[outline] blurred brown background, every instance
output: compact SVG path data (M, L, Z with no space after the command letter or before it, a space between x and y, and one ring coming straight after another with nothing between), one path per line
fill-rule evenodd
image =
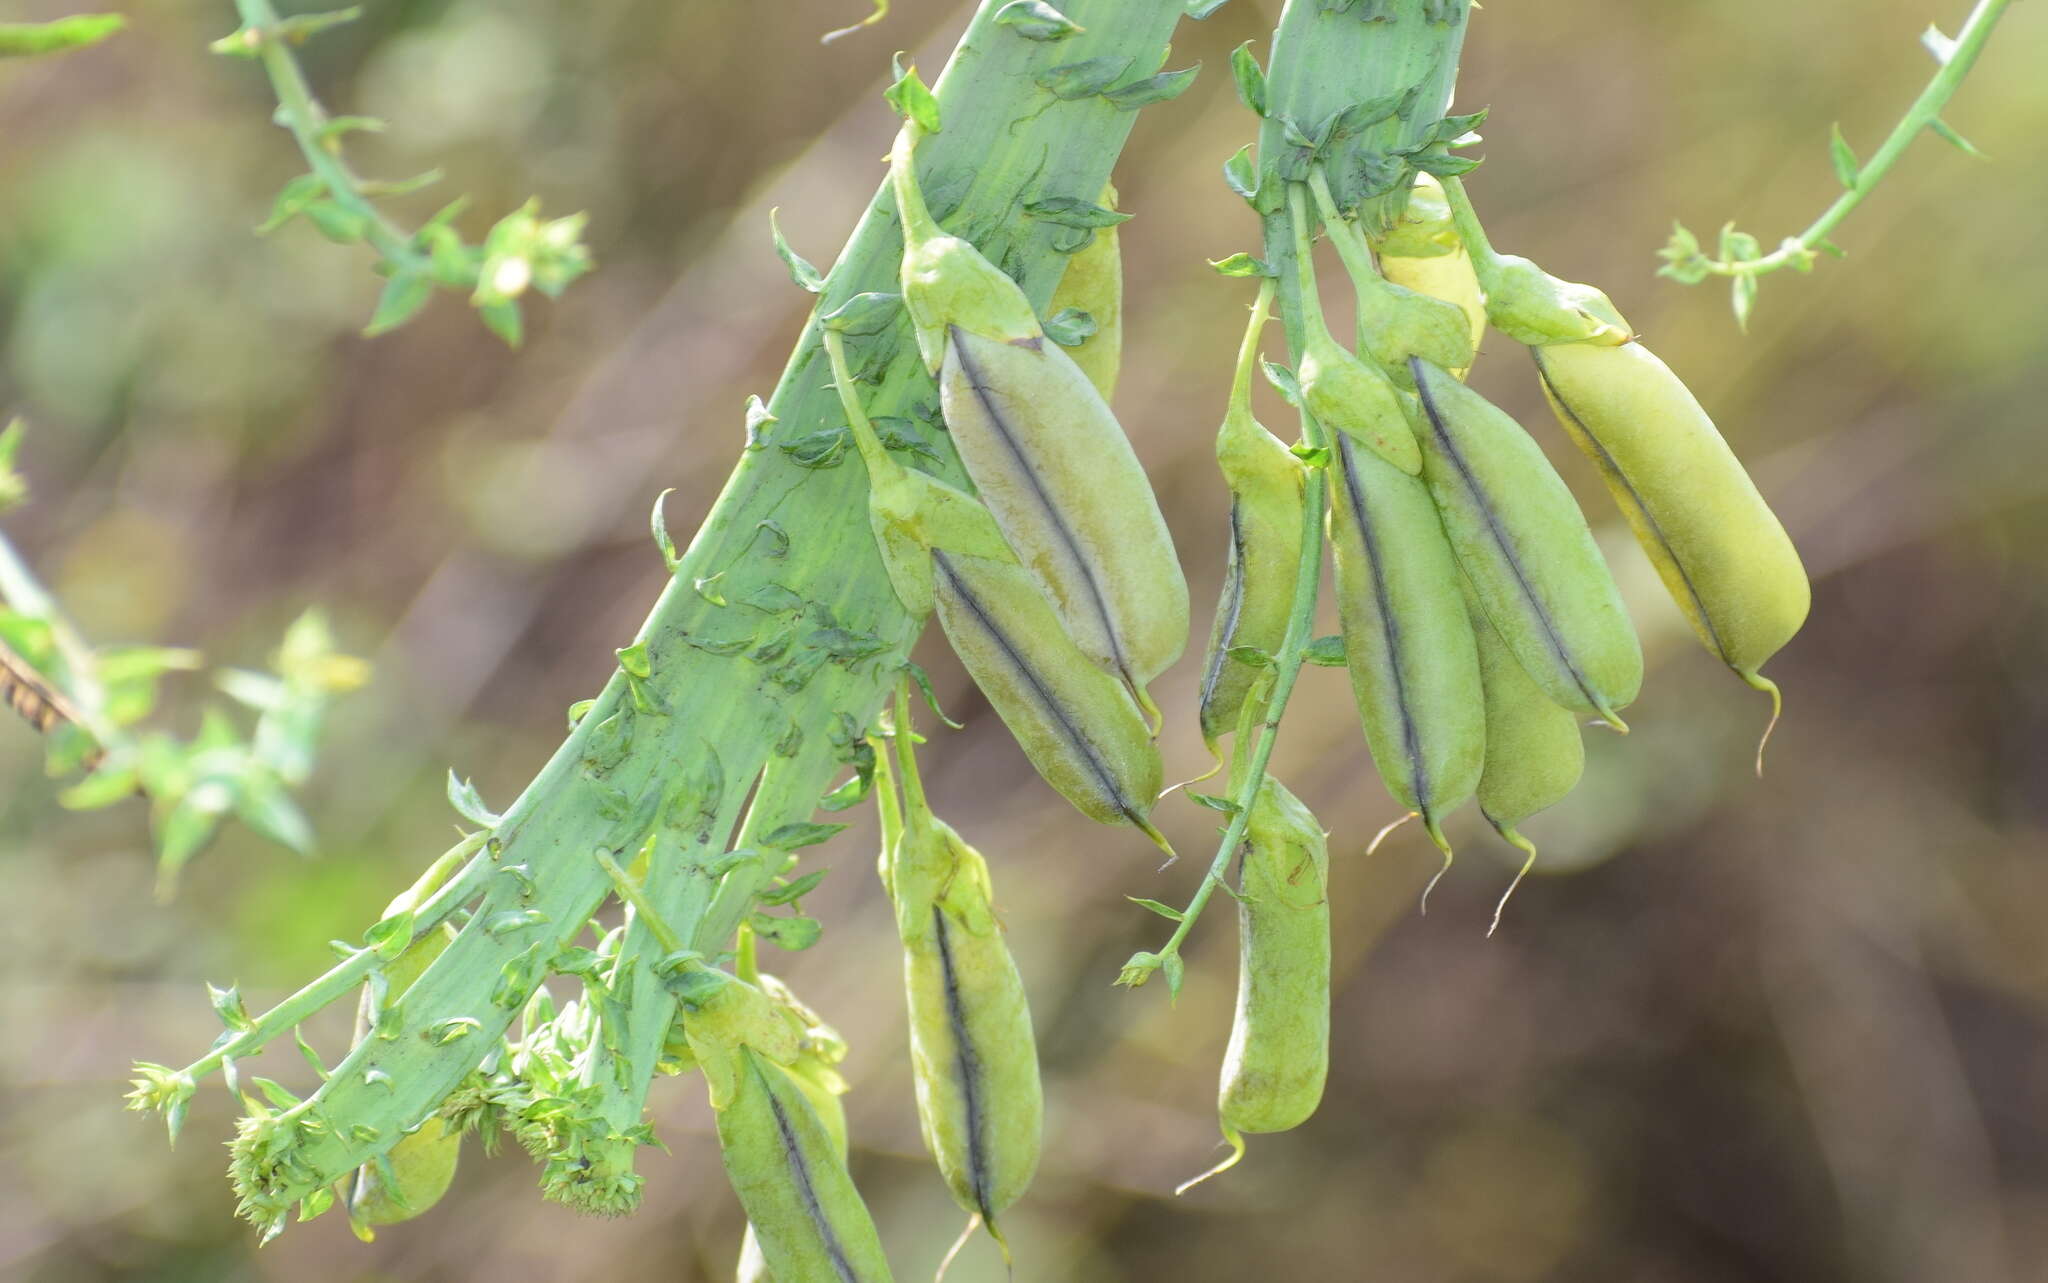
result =
M1414 834L1361 854L1394 809L1368 768L1341 671L1309 671L1275 767L1332 830L1340 979L1332 1082L1320 1115L1294 1134L1256 1139L1241 1169L1177 1201L1168 1191L1214 1159L1213 1084L1234 997L1234 931L1224 910L1196 934L1183 999L1110 987L1120 961L1163 931L1123 896L1186 897L1214 815L1169 803L1160 819L1190 859L1161 873L1141 841L1082 821L1037 781L941 649L926 652L950 709L971 723L930 760L935 802L991 859L1035 1003L1051 1102L1046 1162L1010 1227L1023 1280L1731 1281L2006 1283L2048 1278L2048 665L2044 328L2048 8L2018 4L1949 116L1991 159L1924 142L1837 236L1851 258L1768 280L1747 338L1715 286L1685 290L1650 275L1674 215L1706 234L1731 217L1772 245L1833 198L1825 134L1835 118L1866 156L1931 70L1918 31L1963 18L1961 1L1549 0L1475 15L1459 102L1494 109L1474 190L1498 245L1604 287L1708 404L1786 518L1818 579L1813 622L1771 669L1790 697L1765 781L1748 771L1764 704L1689 643L1632 546L1614 545L1655 665L1627 741L1595 734L1580 794L1528 826L1547 858L1487 941L1506 850L1461 816L1462 858L1420 918L1415 897L1436 863ZM822 266L877 183L890 121L877 93L892 48L941 63L966 7L902 0L884 25L822 49L817 34L859 16L861 1L386 2L303 53L329 106L392 120L354 154L378 175L447 166L446 191L402 203L410 221L462 190L478 197L472 232L532 193L554 214L587 207L600 270L537 316L516 358L448 298L394 338L358 338L378 286L364 253L325 244L303 222L261 240L249 232L298 165L257 68L204 53L234 22L228 4L131 5L134 27L100 51L0 70L0 406L28 416L35 500L8 527L94 639L197 645L217 662L260 665L289 617L320 602L377 679L338 706L309 802L323 850L303 863L235 829L157 906L141 808L62 813L25 728L0 725L0 1276L34 1281L726 1278L740 1235L695 1080L659 1084L644 1210L606 1224L540 1202L525 1157L470 1154L447 1202L363 1248L332 1215L257 1252L222 1179L233 1102L209 1084L176 1148L119 1102L130 1057L185 1062L214 1037L203 980L270 1002L310 975L449 839L442 773L451 764L502 805L552 750L566 705L595 691L662 581L645 513L669 485L671 527L693 527L737 454L744 396L771 389L807 302L771 256L765 210ZM1247 292L1202 263L1252 245L1253 224L1216 169L1252 132L1223 72L1229 48L1270 29L1277 3L1239 0L1183 32L1174 58L1209 68L1186 98L1144 112L1119 172L1130 297L1121 411L1160 492L1201 603L1220 578L1224 498L1209 453ZM857 1172L904 1279L927 1277L961 1219L921 1154L904 1059L897 963L865 820L822 852L824 942L773 964L848 1034ZM1517 347L1494 338L1476 381L1558 446ZM1193 654L1164 680L1170 778L1198 770ZM1556 454L1600 523L1612 514L1574 457ZM165 713L188 730L206 691L187 681ZM979 1242L951 1277L1003 1277Z

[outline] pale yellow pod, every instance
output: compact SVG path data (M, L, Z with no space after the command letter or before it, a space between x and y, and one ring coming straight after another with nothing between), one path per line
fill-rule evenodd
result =
M1386 280L1416 292L1456 304L1466 316L1474 348L1482 341L1487 325L1485 301L1469 254L1456 234L1439 182L1425 173L1419 177L1401 222L1380 242L1379 267ZM1462 379L1467 370L1455 368L1452 373ZM1437 252L1423 254L1404 252L1424 249Z
M1169 533L1142 467L1108 405L1071 357L1048 339L1002 342L955 327L949 331L940 378L941 410L960 458L1005 538L1084 654L1100 667L1122 676L1141 695L1146 684L1182 655L1190 629L1189 595Z
M1776 696L1776 688L1757 672L1801 628L1810 607L1810 583L1792 541L1697 400L1669 368L1638 341L1613 347L1573 344L1532 349L1546 393L1566 432L1594 464L1666 586L1705 646L1747 682Z
M1096 323L1095 333L1068 352L1107 402L1112 400L1119 375L1122 343L1123 279L1118 231L1115 225L1096 229L1090 242L1070 256L1047 309L1050 317L1070 308L1087 313ZM1113 211L1118 200L1114 185L1106 185L1097 204Z

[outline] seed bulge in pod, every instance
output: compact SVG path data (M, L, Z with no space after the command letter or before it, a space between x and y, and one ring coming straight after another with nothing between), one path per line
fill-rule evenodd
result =
M1546 394L1567 434L1594 464L1662 580L1705 646L1747 682L1778 700L1777 688L1758 671L1802 626L1810 606L1810 586L1800 558L1786 532L1699 403L1669 367L1638 342L1620 346L1556 345L1533 350Z
M1163 767L1145 720L1122 683L1088 660L1064 630L1028 573L1015 564L934 549L932 557L935 611L954 651L1042 777L1087 816L1105 823L1130 823L1164 849L1170 849L1148 818L1159 791Z
M1415 360L1411 365L1428 423L1424 441L1424 476L1454 550L1487 616L1529 676L1558 704L1626 730L1616 713L1639 693L1643 671L1642 650L1610 573L1571 494L1534 441L1508 415L1437 367Z
M1375 764L1394 799L1419 814L1434 843L1448 850L1439 822L1474 794L1485 756L1485 731L1477 653L1454 554L1427 486L1340 438L1335 466L1328 473L1332 494L1329 523L1339 611L1352 686Z
M1220 737L1235 727L1242 705L1258 674L1254 668L1230 658L1229 650L1248 646L1272 655L1284 644L1302 552L1305 469L1286 446L1253 418L1248 406L1233 406L1217 439L1218 461L1232 494L1225 579L1205 657L1199 704L1201 732L1212 750Z
M743 1044L733 1050L736 1072L734 1093L716 1112L718 1138L729 1179L756 1234L769 1276L779 1283L881 1283L892 1278L874 1224L827 1129L818 1118L807 1096L788 1072Z
M1136 693L1182 654L1190 627L1188 593L1168 530L1142 468L1107 404L1066 352L1048 340L1000 342L957 327L950 330L940 380L942 414L963 463L1005 538L1080 648L1096 665L1123 676Z

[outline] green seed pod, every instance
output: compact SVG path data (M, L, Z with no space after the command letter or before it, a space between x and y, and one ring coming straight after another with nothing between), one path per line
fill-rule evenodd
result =
M1216 1167L1181 1186L1177 1193L1235 1164L1244 1155L1244 1134L1290 1130L1312 1115L1322 1096L1328 1065L1331 946L1325 836L1311 811L1269 775L1255 802L1241 850L1239 897L1240 981L1232 1033L1224 1059L1219 1092L1219 1123L1232 1152Z
M1610 346L1628 343L1633 336L1631 327L1603 292L1592 286L1562 280L1546 273L1530 259L1512 255L1495 255L1481 273L1489 323L1509 337L1532 347L1557 343L1583 343Z
M1189 594L1165 523L1142 467L1107 405L1070 356L1049 340L1001 342L955 326L949 333L940 380L941 408L954 446L996 524L1084 654L1097 665L1124 677L1143 703L1145 684L1181 656L1189 630Z
M1471 345L1476 348L1488 326L1485 303L1470 256L1455 231L1439 184L1433 176L1423 174L1411 193L1407 211L1398 225L1378 245L1379 267L1386 280L1415 292L1455 304L1465 315ZM1446 365L1461 380L1466 369Z
M1427 485L1339 438L1335 466L1328 471L1331 494L1329 531L1347 664L1369 747L1382 779L1396 800L1419 815L1433 842L1449 857L1440 819L1473 796L1484 760L1486 735L1475 641L1462 594L1457 561Z
M1488 934L1499 925L1502 908L1536 860L1536 847L1516 829L1522 821L1562 800L1577 784L1583 772L1585 752L1577 716L1551 701L1526 673L1474 600L1470 604L1484 695L1486 748L1484 768L1476 790L1480 810L1506 841L1526 854L1524 863L1498 905Z
M1235 727L1244 701L1258 675L1255 669L1228 656L1233 647L1250 647L1273 655L1284 642L1302 553L1305 470L1289 449L1253 417L1250 404L1251 367L1256 358L1256 339L1265 319L1270 294L1263 289L1243 345L1230 403L1216 441L1217 461L1232 495L1225 579L1205 656L1199 703L1201 733L1213 753L1220 737Z
M1670 369L1639 342L1619 346L1557 345L1533 350L1547 397L1566 431L1596 467L1667 588L1706 647L1753 687L1771 694L1775 721L1780 692L1758 669L1801 628L1810 607L1810 585L1792 541L1697 400Z
M924 1140L957 1202L976 1216L1009 1256L996 1216L1023 1194L1036 1168L1040 1149L1043 1109L1036 1051L1025 991L995 915L986 861L929 809L918 770L907 692L899 690L892 743L876 752L876 795L883 841L880 875L894 906L904 957L913 1073ZM899 771L903 796L899 813L896 794Z
M808 1101L831 1141L838 1159L844 1164L848 1153L848 1132L844 1104L840 1101L848 1086L834 1067L846 1055L845 1043L776 977L764 974L758 977L759 987L778 1003L804 1039L798 1058L788 1068L789 1076ZM736 1273L737 1283L773 1283L758 1236L750 1222L743 1237Z
M1087 816L1105 823L1129 822L1170 853L1170 847L1147 819L1159 791L1163 767L1143 716L1122 683L1086 659L1023 568L1013 563L934 549L931 555L936 613L952 647L1041 776Z
M1570 492L1535 442L1506 414L1436 366L1411 361L1429 428L1424 437L1424 476L1457 556L1486 614L1528 674L1555 703L1626 731L1615 711L1634 700L1644 675L1641 648L1611 575Z
M1119 375L1122 338L1123 284L1118 229L1113 225L1096 229L1089 243L1071 255L1048 307L1048 315L1055 316L1069 308L1087 313L1095 322L1095 332L1069 353L1106 401L1111 401ZM1118 195L1113 185L1106 185L1098 202L1105 209L1115 209Z
M780 1283L884 1283L892 1277L874 1224L852 1181L832 1135L819 1118L809 1098L790 1073L743 1044L734 1049L734 1094L716 1110L717 1133L729 1179L755 1232L768 1276Z
M1309 328L1297 372L1306 408L1321 424L1335 429L1362 444L1405 473L1413 476L1421 471L1421 454L1400 392L1384 373L1346 350L1319 323Z
M980 1218L1000 1242L997 1215L1022 1195L1036 1169L1041 1142L1042 1102L1035 1043L1023 984L994 915L985 861L947 826L934 820L924 837L911 832L898 846L894 882L909 1009L912 1063L923 1137L957 1202Z

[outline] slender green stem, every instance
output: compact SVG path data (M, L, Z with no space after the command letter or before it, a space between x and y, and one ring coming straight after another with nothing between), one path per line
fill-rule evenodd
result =
M1252 308L1249 321L1239 349L1230 396L1230 403L1233 407L1249 408L1253 375L1258 360L1260 337L1270 316L1271 306L1276 293L1272 278L1264 278Z
M1334 246L1356 288L1361 292L1374 287L1381 279L1362 234L1356 226L1342 216L1336 205L1321 166L1310 169L1309 182L1327 237Z
M1498 257L1487 236L1460 178L1456 176L1442 176L1439 180L1457 234L1473 264L1475 274L1484 286L1494 273Z
M270 0L236 0L237 10L279 101L278 121L291 132L312 172L324 182L332 201L364 219L366 242L397 269L426 273L431 267L430 258L412 245L411 237L387 218L364 193L364 184L336 151L327 132L330 117L314 97L298 62L277 30L282 20Z
M181 1071L195 1081L217 1071L226 1061L254 1055L272 1041L347 994L382 965L377 950L365 946L354 951L327 972L252 1021L248 1027ZM469 857L465 868L415 911L409 944L436 928L481 891L495 869L485 847L489 834L481 832L468 836L441 859Z
M1830 234L1880 182L1924 129L1941 129L1940 114L1966 78L2011 0L1978 0L1948 56L1882 144L1858 170L1837 199L1802 233L1785 241L1773 252L1751 260L1702 259L1692 265L1717 276L1757 277L1786 267L1810 265L1814 254L1827 243Z
M1248 761L1241 773L1233 768L1232 814L1213 860L1167 941L1156 954L1158 967L1177 954L1227 872L1230 861L1242 841L1277 739L1279 725L1305 660L1312 633L1320 583L1326 489L1317 474L1305 486L1301 542L1287 628L1271 669L1270 687L1256 725ZM1295 254L1299 264L1307 265L1310 249L1308 228L1299 186L1289 185L1289 213L1295 228ZM1312 450L1323 451L1328 446L1320 425L1304 411L1301 417L1304 444ZM1314 289L1311 281L1303 289Z

